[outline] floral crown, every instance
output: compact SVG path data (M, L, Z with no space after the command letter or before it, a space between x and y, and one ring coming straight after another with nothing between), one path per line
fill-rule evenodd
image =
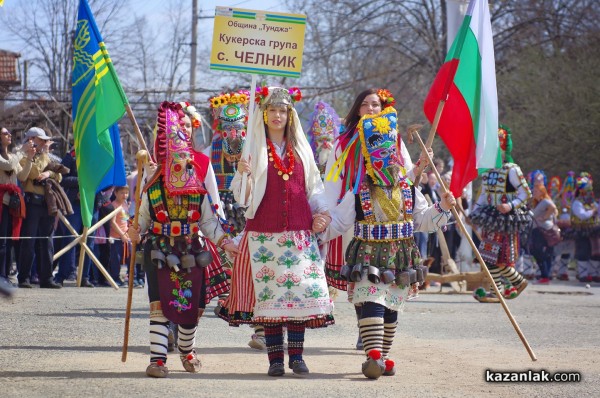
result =
M200 127L201 121L201 116L199 112L197 111L195 107L188 102L180 102L181 107L185 114L189 116L191 120L193 128L197 128Z
M381 101L383 105L383 108L385 108L393 106L396 104L396 101L392 94L389 90L385 89L380 89L376 92Z
M255 97L255 102L260 105L263 109L269 105L275 103L289 105L298 102L302 99L302 93L298 87L292 87L288 89L278 88L274 88L271 93L268 86L264 85L256 87ZM271 95L267 104L266 100L270 93Z
M213 97L209 99L211 108L218 108L230 104L240 104L247 105L249 101L249 90L239 90L238 92L232 93L225 93L218 96Z

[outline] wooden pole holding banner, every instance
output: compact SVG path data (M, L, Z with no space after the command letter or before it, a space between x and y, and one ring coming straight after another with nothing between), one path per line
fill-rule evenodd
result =
M136 136L138 140L139 146L140 149L146 151L146 153L148 153L148 149L145 142L132 110L130 105L129 104L125 104L125 106L126 112L129 118L133 125ZM139 173L139 168L138 171Z
M255 96L257 81L257 75L252 73L252 77L250 93L249 115L247 131L246 140L244 147L243 153L244 153L243 157L245 160L249 160L249 154L250 142L252 138L254 122L255 114ZM246 200L245 194L246 190L247 180L247 173L244 172L242 176L241 185L240 204L245 204Z
M466 229L455 207L451 207L451 211L454 216L459 227L468 241L488 279L491 283L492 287L511 323L533 361L538 360L509 309L503 297L495 283L481 255L471 237L466 231ZM426 154L428 162L433 165L432 160L417 130L414 129L407 132L416 138L421 148ZM449 191L436 168L432 167L434 172L445 194L449 192ZM442 111L438 108L440 115ZM436 119L438 116L436 113Z
M132 246L129 270L127 303L126 310L123 347L122 352L122 362L126 362L127 356L129 331L131 312L133 289L133 283L135 270L135 266L137 242L132 241ZM141 184L143 177L139 171L143 170L144 165L148 159L148 152L144 150L140 150L136 155L137 166L138 170L138 176L136 181L135 200L135 213L132 228L137 230L139 218L139 210L141 202Z

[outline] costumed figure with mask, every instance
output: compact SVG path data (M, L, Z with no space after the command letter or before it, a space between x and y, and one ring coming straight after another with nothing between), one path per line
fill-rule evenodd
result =
M308 133L309 141L315 157L315 161L321 174L322 179L324 179L327 162L334 147L334 143L339 134L341 125L339 117L333 108L328 104L320 100L315 106L313 113L311 115Z
M323 230L330 221L323 196L323 185L309 144L292 103L301 99L301 92L296 88L263 87L257 87L257 105L253 117L254 123L231 187L235 197L241 205L246 206L246 228L240 244L240 253L234 263L231 292L220 315L234 326L244 323L260 324L264 325L269 363L268 376L281 376L285 373L283 343L283 326L287 327L289 366L295 374L303 375L310 372L302 356L305 328L319 328L333 323L333 303L329 296L317 240L315 233ZM243 201L241 192L243 178L247 178L247 187Z
M143 236L143 265L146 272L150 311L150 364L145 371L149 377L166 377L168 373L167 363L168 327L170 321L178 325L178 349L184 369L194 374L200 370L201 364L195 349L195 336L199 318L207 301L229 288L216 250L217 246L235 256L237 250L228 233L218 201L218 190L210 159L205 155L192 149L191 137L193 125L198 123L200 116L189 103L162 102L158 110L154 158L156 163L146 178L139 213L139 230L129 229L132 240L140 241L140 231Z
M394 361L389 357L398 323L398 312L402 310L407 299L425 280L427 267L420 265L421 257L413 236L415 230L432 232L446 224L450 215L449 209L456 203L451 193L444 194L441 201L429 206L423 196L407 177L400 154L400 139L397 132L397 112L392 106L387 106L382 112L375 114L365 114L359 121L338 161L334 163L331 174L335 180L341 173L349 184L349 189L338 206L331 210L332 222L322 235L322 239L326 241L346 233L349 229L353 231L353 237L346 250L345 264L340 270L338 278L347 282L349 299L356 305L361 305L359 328L367 358L362 367L363 374L368 378L377 379L382 375L391 376L396 372Z
M211 160L217 181L220 196L228 222L234 227L234 232L238 241L245 226L244 208L239 206L229 188L237 169L237 164L241 159L247 131L249 94L248 90L240 90L236 92L226 93L210 98L209 100L213 116L213 135L211 155ZM254 331L248 344L252 348L260 350L266 349L263 325L253 325ZM231 283L231 263L226 256L221 256L228 276L228 283ZM228 296L228 292L220 295L218 303L213 311L218 316L224 301Z
M348 170L357 170L356 163L359 158L342 158L343 153L346 153L346 148L354 143L353 138L357 134L360 118L366 115L379 113L385 107L393 106L396 101L389 90L383 89L370 88L359 93L344 120L339 137L334 144L335 148L333 155L328 158L325 174L325 189L329 208L335 207L342 199L347 191L353 188L354 176L347 173ZM350 229L338 237L328 242L326 260L326 277L329 286L343 291L347 291L347 281L340 277L340 270L345 264L345 251L353 237L353 231ZM409 180L415 181L415 176L420 175L425 169L427 162L420 159L414 166L405 144L398 134L398 142L400 156L399 160ZM340 170L341 178L333 178L332 170L334 165L341 163L348 165ZM359 332L356 347L359 351L364 348ZM361 308L357 305L354 310L359 321Z
M235 92L222 94L209 99L213 117L213 133L211 156L211 162L213 166L221 200L224 205L224 212L229 223L234 226L234 231L237 235L244 229L245 221L243 214L245 209L241 208L235 201L229 187L236 171L237 164L241 158L244 144L246 140L246 135L248 119L248 110L249 94L247 90L242 90Z
M574 199L571 208L571 224L572 232L575 238L575 257L577 261L577 278L582 282L600 282L600 217L598 213L598 203L594 197L592 176L586 172L582 172L575 182L576 189Z
M556 246L554 251L555 255L554 266L556 270L557 279L565 281L569 281L569 264L574 255L575 247L575 235L574 231L571 227L571 209L575 194L575 172L570 170L560 185L559 183L558 195L556 195L555 203L558 209L560 209L557 224L560 229L563 240Z
M498 132L504 163L502 167L488 170L482 176L481 192L470 217L473 223L482 230L482 239L479 246L479 250L499 290L508 299L514 299L527 287L528 281L514 268L519 255L520 243L520 235L531 230L532 222L532 214L526 206L532 195L527 182L519 166L514 163L511 155L512 147L511 131L508 127L500 125ZM481 302L500 302L493 292L487 292L481 287L474 292L474 298ZM510 285L503 288L503 277L508 279Z

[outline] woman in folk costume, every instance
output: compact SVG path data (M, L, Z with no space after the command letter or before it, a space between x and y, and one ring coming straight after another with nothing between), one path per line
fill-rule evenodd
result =
M145 371L148 376L162 378L168 375L167 361L168 331L169 320L178 325L178 345L181 362L186 371L195 373L200 370L201 364L195 349L195 335L199 319L207 302L227 286L215 245L235 255L238 250L222 227L222 214L218 208L218 192L213 170L208 157L201 153L193 151L191 141L192 126L200 117L188 103L163 102L159 107L157 122L157 134L154 146L155 167L145 185L139 211L139 227L137 231L130 229L132 240L140 241L140 231L144 235L143 250L143 263L147 278L148 293L150 304L150 364Z
M352 142L352 138L357 132L359 120L365 115L377 114L385 107L395 106L395 101L392 95L388 90L371 88L363 91L358 95L344 120L343 129L345 133L340 134L333 156L329 156L325 172L325 189L329 208L335 207L341 200L347 191L351 189L355 180L350 171L355 170L354 163L358 160L352 158L344 159L345 167L341 171L341 179L334 178L331 174L334 164L339 163L341 157L345 150ZM345 262L344 253L353 236L353 231L349 230L340 236L328 242L326 261L326 274L328 285L337 289L347 291L347 281L340 278L340 271ZM414 166L405 144L398 134L400 150L400 161L402 166L406 171L409 180L414 181L425 169L427 162L419 160ZM360 333L355 347L359 350L363 349ZM360 306L355 307L357 319L360 319Z
M235 199L246 207L246 229L240 244L240 254L234 262L231 293L224 305L221 316L232 325L247 323L264 324L269 362L268 376L281 376L285 373L283 343L283 326L287 326L289 366L295 374L303 375L309 372L302 355L305 329L323 327L333 323L333 303L329 296L315 232L321 232L330 221L323 198L323 185L309 145L303 132L293 103L302 97L298 88L258 87L259 104L256 108L251 136L247 142L249 158L241 160L231 186ZM247 173L246 201L241 201L242 173Z
M600 217L598 213L598 203L594 197L592 176L586 172L582 172L576 180L575 184L576 188L575 195L571 208L571 224L572 232L575 237L575 257L577 261L577 278L582 282L600 282Z
M527 207L527 203L532 195L527 182L519 166L514 163L511 155L512 147L511 129L501 124L498 131L504 164L501 168L490 169L482 175L482 182L481 193L475 204L470 217L473 223L482 229L482 240L479 246L479 250L499 290L508 299L516 298L527 286L528 282L515 268L515 264L519 255L519 235L530 230L532 223L532 214ZM480 302L500 302L493 292L488 292L482 287L475 291L474 298ZM502 277L508 279L510 285L503 289Z
M360 120L338 162L332 168L334 176L344 170L346 176L350 176L352 185L336 208L330 210L333 220L321 237L325 241L337 237L353 227L353 237L346 251L346 265L341 268L339 278L348 281L348 292L352 302L361 306L359 328L367 359L362 366L362 372L367 378L377 379L382 375L391 376L395 374L395 363L389 356L392 346L398 321L398 312L402 310L407 297L425 279L426 267L420 265L420 255L413 236L414 231L433 231L446 224L449 217L449 210L456 202L451 193L442 194L442 201L428 206L426 200L407 177L400 156L400 141L397 131L397 114L393 106L388 106L381 113L364 115Z

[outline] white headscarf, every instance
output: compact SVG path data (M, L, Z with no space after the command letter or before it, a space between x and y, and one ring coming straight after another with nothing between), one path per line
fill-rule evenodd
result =
M243 156L246 160L250 154L253 184L253 188L249 205L245 214L246 218L253 219L266 191L268 160L265 126L261 106L255 106L251 134L247 139ZM306 190L309 197L310 197L314 187L319 185L321 181L319 172L314 160L313 152L303 131L297 112L292 105L291 110L291 116L293 120L295 139L297 144L295 149L302 162L305 178ZM264 103L268 103L272 94L277 87L269 87L269 95L265 98ZM290 136L286 139L290 142Z

